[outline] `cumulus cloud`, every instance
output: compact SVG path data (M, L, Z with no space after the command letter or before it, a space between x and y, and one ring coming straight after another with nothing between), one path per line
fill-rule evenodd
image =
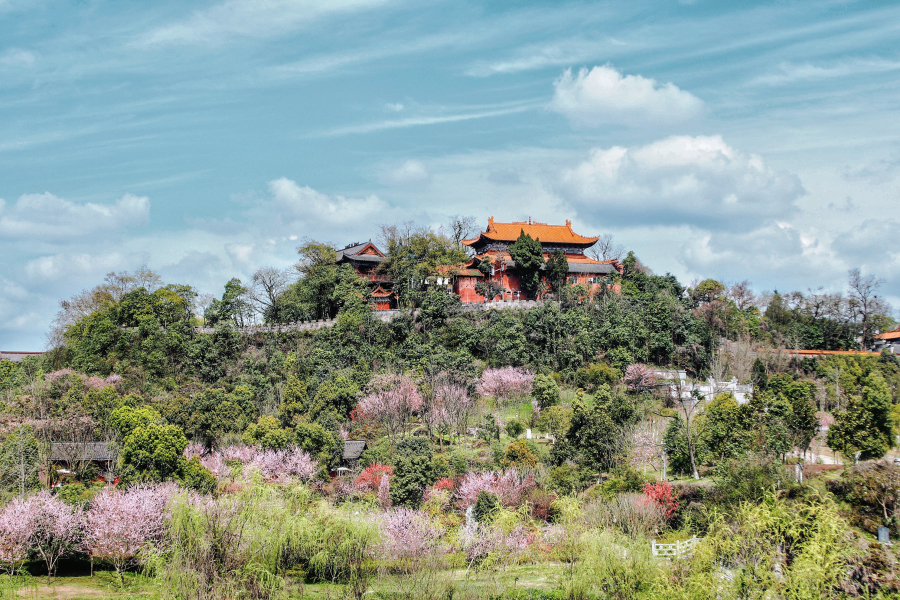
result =
M330 224L358 222L367 218L384 209L385 205L377 196L371 195L364 198L348 198L340 195L330 196L317 191L308 186L301 186L292 180L283 177L267 183L273 201L265 203L265 207L275 209L276 215L283 224L291 223L299 221L307 223L325 222Z
M555 92L549 108L562 114L577 124L595 126L608 123L637 125L681 122L695 117L700 114L704 106L702 100L670 83L660 85L655 80L637 75L623 75L610 66L599 66L590 70L583 68L576 74L569 68L554 82Z
M635 223L672 225L689 224L699 227L732 230L747 230L774 219L787 217L795 212L795 203L805 192L800 180L794 175L774 170L764 164L760 157L743 153L727 145L720 136L673 136L642 147L632 148L616 147L593 150L589 159L563 173L559 191L581 211L605 223L626 225Z
M198 11L185 21L171 24L151 31L137 41L135 45L145 47L190 44L202 44L217 43L231 37L267 37L284 33L304 24L333 13L340 13L382 5L388 0L330 0L323 2L316 0L228 0L203 11Z
M102 232L114 231L146 224L149 219L150 202L148 198L128 194L110 204L76 203L48 193L23 195L10 207L0 198L0 239L26 238L43 242L87 238Z
M417 160L407 160L403 164L396 168L387 171L382 178L382 182L392 185L406 185L419 184L430 180L430 174L424 164Z

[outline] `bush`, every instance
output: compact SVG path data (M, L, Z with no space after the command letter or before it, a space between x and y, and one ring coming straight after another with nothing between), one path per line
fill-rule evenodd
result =
M475 519L479 523L490 523L498 512L500 508L500 501L496 495L486 491L479 491L473 510Z
M576 386L584 389L589 392L593 393L602 384L611 385L619 379L620 373L615 369L603 363L593 363L576 371L575 376L575 382Z
M533 468L539 463L538 458L528 445L526 440L518 440L509 444L506 449L503 462L505 466Z
M395 463L394 477L390 479L390 496L393 506L403 506L415 509L421 505L425 490L434 481L431 466L431 462L426 456L403 456Z
M720 463L715 470L714 478L719 499L725 504L737 504L743 502L758 503L778 489L784 488L785 478L785 471L782 465L773 461L771 457L759 456L749 456L742 459L734 459Z
M827 488L838 497L851 505L853 513L852 523L871 533L875 534L879 525L891 526L895 533L900 532L900 467L882 463L862 463L845 470L839 479L828 482Z
M505 427L506 432L509 437L516 438L520 436L525 430L525 426L520 422L516 420L511 420Z

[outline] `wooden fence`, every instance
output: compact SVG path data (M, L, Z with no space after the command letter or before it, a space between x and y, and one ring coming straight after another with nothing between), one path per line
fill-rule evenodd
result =
M652 541L652 552L653 556L668 558L677 558L690 553L701 539L696 536L693 536L686 540L673 543L659 543L655 540Z

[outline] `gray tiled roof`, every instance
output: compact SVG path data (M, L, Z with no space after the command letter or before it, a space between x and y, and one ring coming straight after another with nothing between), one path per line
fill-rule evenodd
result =
M109 442L86 442L84 443L51 443L51 460L56 461L79 460L110 461L116 458L109 447Z
M366 440L345 440L344 444L343 455L343 460L358 460L366 447Z
M585 263L571 262L568 265L570 273L583 273L606 274L611 274L616 272L615 268L610 264Z

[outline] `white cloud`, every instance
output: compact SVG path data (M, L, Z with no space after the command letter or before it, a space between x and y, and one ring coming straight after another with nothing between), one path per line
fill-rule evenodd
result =
M384 4L387 0L229 0L203 11L198 11L185 21L168 25L151 31L140 39L135 45L148 47L187 44L206 44L220 42L230 37L267 37L280 34L327 15L368 8Z
M419 116L402 119L387 120L373 123L336 128L322 134L324 136L337 136L351 134L363 134L392 129L466 121L477 119L501 116L522 112L532 109L532 106L519 106L513 107L451 115L427 116Z
M386 109L393 112L399 112L403 111L405 107L402 103L389 103L385 105Z
M625 42L612 38L606 38L602 40L566 40L546 45L526 47L518 51L514 57L503 60L498 60L491 62L479 62L466 71L466 75L477 77L485 77L500 74L508 74L534 70L554 66L561 66L587 62L599 56L608 55L611 49L627 46Z
M358 199L341 196L329 196L306 186L300 186L294 181L283 177L267 183L273 201L264 203L265 210L274 209L277 213L271 216L276 217L285 225L291 224L325 222L331 224L354 222L364 220L385 209L387 205L374 195Z
M595 126L607 123L636 125L670 123L685 121L700 114L704 106L702 100L670 83L660 85L655 80L637 75L622 75L611 66L600 66L589 70L582 68L576 76L569 68L554 82L555 94L548 108L562 114L577 124Z
M88 238L102 232L109 232L146 224L149 219L150 202L148 198L127 194L111 204L77 203L58 197L50 193L23 195L10 207L0 198L0 239L28 238L37 242L57 241L80 238Z
M594 149L589 158L576 167L563 172L559 191L580 210L596 217L597 221L613 224L687 224L719 230L748 230L776 218L789 216L796 211L795 203L805 192L798 177L766 167L760 157L743 153L729 146L718 136L673 136L639 148L613 147L609 149Z
M0 65L7 65L11 66L22 65L30 67L34 64L37 58L34 53L23 49L15 48L10 48L0 54Z
M900 69L900 62L881 59L867 59L841 62L827 67L813 65L809 63L797 64L784 62L778 65L778 72L755 78L749 83L774 86L787 84L799 81L812 81L851 76L868 73L886 72Z
M419 184L430 180L430 174L424 164L417 160L407 160L403 164L396 168L389 170L382 178L382 182L392 185L404 185Z

